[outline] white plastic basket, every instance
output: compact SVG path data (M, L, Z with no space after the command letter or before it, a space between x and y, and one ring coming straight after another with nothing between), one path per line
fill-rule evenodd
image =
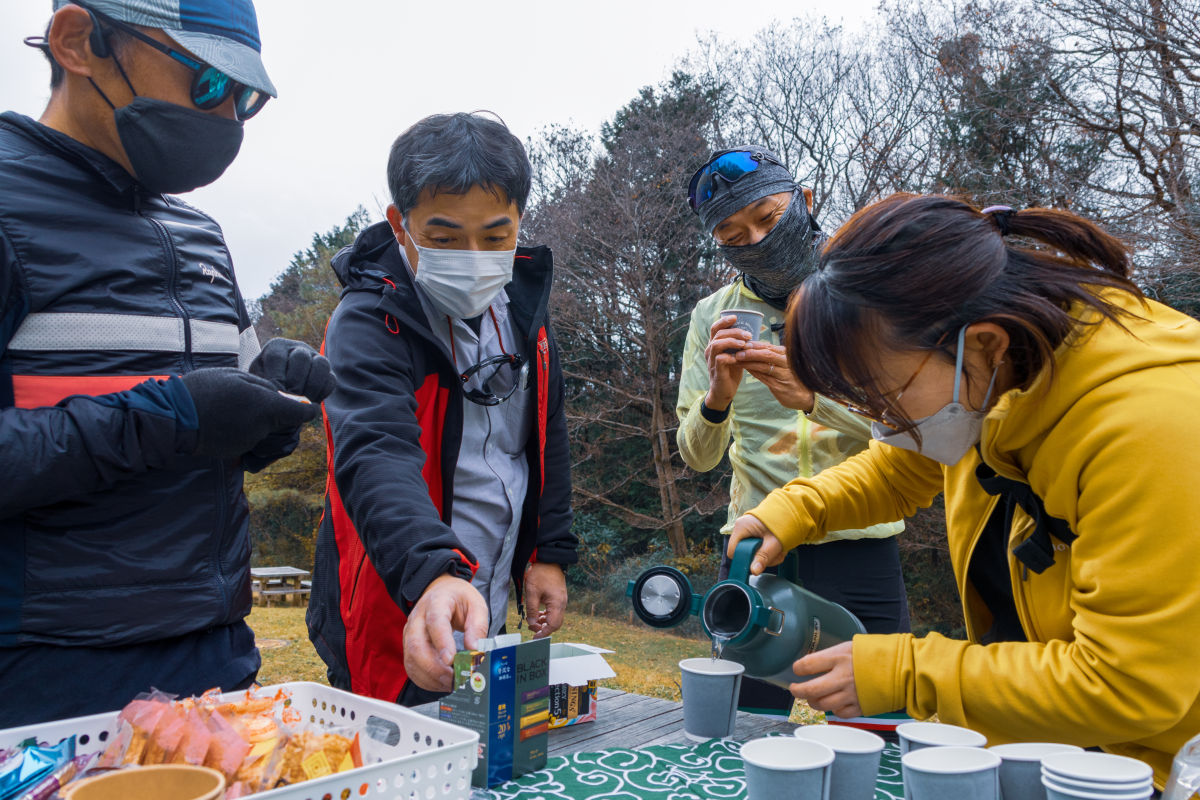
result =
M253 795L256 800L348 800L366 798L373 800L467 800L471 793L471 777L478 760L478 734L456 725L433 719L398 705L353 694L312 682L295 682L263 687L257 694L271 697L281 688L290 694L290 706L299 712L308 728L326 728L362 723L368 725L375 762L356 769ZM78 755L103 751L109 737L116 732L118 711L0 730L0 749L11 747L31 737L53 744L72 734L76 735ZM223 694L222 699L233 701L245 696L243 692Z

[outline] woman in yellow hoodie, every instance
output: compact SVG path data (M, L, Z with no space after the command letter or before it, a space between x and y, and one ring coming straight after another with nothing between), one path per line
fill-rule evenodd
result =
M939 636L867 635L796 661L797 674L820 676L792 686L794 695L845 717L899 709L980 730L993 742L1057 740L1137 757L1153 765L1160 789L1176 750L1200 729L1200 455L1200 322L1143 297L1130 278L1127 248L1098 227L1066 211L996 207L982 211L947 197L896 195L856 213L826 246L819 271L805 283L788 310L788 360L801 383L872 418L874 439L867 451L817 475L789 482L736 522L729 547L750 536L764 540L751 572L781 561L786 550L836 531L907 516L945 492L949 547L966 620L967 642Z

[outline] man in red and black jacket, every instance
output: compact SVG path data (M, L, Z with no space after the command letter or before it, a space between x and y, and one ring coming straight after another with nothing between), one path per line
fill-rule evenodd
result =
M529 163L521 143L500 122L463 113L425 118L400 136L392 147L387 176L393 200L385 221L368 228L332 264L345 289L327 328L325 350L340 384L324 404L329 466L325 515L320 527L308 626L334 686L408 705L422 703L451 688L451 663L455 649L503 630L510 577L536 636L547 636L561 625L567 597L564 569L577 558L570 505L571 486L562 372L546 312L553 277L549 250L515 246L531 182Z

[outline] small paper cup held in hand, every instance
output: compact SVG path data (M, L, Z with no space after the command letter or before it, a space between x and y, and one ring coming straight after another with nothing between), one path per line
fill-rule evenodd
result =
M747 742L741 749L749 800L806 800L810 798L830 798L831 778L835 756L834 751L823 743L792 737L768 737Z
M734 316L737 320L733 327L749 332L751 341L758 340L762 326L764 315L760 312L748 309L726 309L719 312L721 317Z
M897 726L896 731L899 737L901 755L926 747L945 746L984 747L987 743L986 737L975 731L958 726L931 722L908 722Z
M830 800L873 800L875 792L875 783L885 742L881 737L869 731L840 725L816 724L798 727L794 732L796 738L823 743L835 752L835 758L831 778Z
M999 770L1002 759L996 754L980 747L960 746L928 746L906 753L901 760L906 800L961 800L966 797L975 800L1000 800Z
M701 741L732 736L736 725L737 703L744 666L736 662L709 658L692 658L679 661L682 677L681 685L684 719L684 732L689 739Z

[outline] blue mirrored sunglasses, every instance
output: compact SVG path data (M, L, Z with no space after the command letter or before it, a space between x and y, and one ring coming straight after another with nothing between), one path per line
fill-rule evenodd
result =
M259 112L271 96L265 93L237 82L213 66L203 63L148 36L140 31L117 20L104 16L104 22L128 34L186 66L193 71L191 90L191 100L199 109L209 110L223 104L232 94L236 118L243 121L249 119Z
M760 151L730 151L717 156L703 166L693 176L688 187L688 200L690 206L695 212L706 202L712 198L718 187L716 180L718 175L728 183L733 183L745 175L758 169L763 160L783 167L781 162Z

